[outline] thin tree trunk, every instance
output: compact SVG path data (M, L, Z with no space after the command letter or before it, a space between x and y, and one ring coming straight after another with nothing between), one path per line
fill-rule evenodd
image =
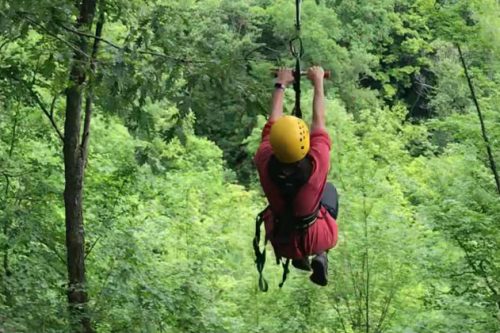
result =
M349 301L349 297L343 297L347 308L347 312L349 316L351 323L351 327L360 327L360 318L361 308L357 299L361 299L362 291L357 289L358 284L356 274L352 266L351 259L348 253L347 255L347 265L348 273L352 278L351 280L353 288L354 294L354 299L355 303L351 308L351 302ZM352 308L357 306L357 308L355 309ZM347 246L349 245L344 245Z
M335 299L332 303L332 307L333 307L337 314L342 327L344 333L348 333L343 317L337 304Z
M85 243L83 221L83 186L85 163L87 152L87 145L81 143L80 138L81 126L83 85L86 80L86 73L90 59L85 56L88 52L89 47L86 37L79 35L77 43L79 52L74 51L73 62L70 71L70 79L69 86L66 91L66 110L64 130L64 141L65 187L64 195L66 219L66 236L68 277L69 283L67 292L70 311L71 331L76 332L90 333L94 332L88 312L85 271ZM76 23L76 29L90 31L96 8L96 0L82 0L80 7L80 14Z
M10 291L9 284L9 278L12 273L10 269L9 262L9 242L6 242L5 244L3 256L4 282L4 289L5 301L7 306L13 306L13 297ZM13 154L16 141L17 128L18 122L18 108L14 116L14 120L12 128L11 140L8 155L9 159L11 159ZM6 172L4 175L6 182L4 196L2 203L0 206L1 209L3 205L4 210L8 207L9 203L10 179L9 175ZM3 227L3 231L5 239L9 240L9 217L7 216L4 221Z
M396 289L397 289L395 285L393 284L388 296L385 299L385 304L383 307L378 323L374 329L374 333L379 333L383 332L383 327L385 322L389 315L390 306L393 299L397 291Z
M6 300L7 306L12 306L12 299L9 286L9 278L11 274L9 267L9 242L5 242L3 257L3 261L4 277L3 281L4 293ZM5 193L5 198L4 196L5 204L5 208L7 205L7 199L10 186L10 181L9 176L5 174L4 176L6 180ZM8 234L9 230L8 225L8 217L4 220L3 231L5 239L9 240Z
M471 98L472 98L476 108L480 123L483 139L485 143L489 160L490 165L490 169L492 170L496 184L498 194L500 195L500 181L490 143L486 130L483 117L480 108L470 76L459 44L457 44L457 47L459 54L464 70L467 80L469 88L471 92Z
M368 227L368 214L366 206L366 193L364 188L363 191L363 207L364 225L365 247L365 253L364 258L365 262L364 265L366 268L365 292L365 332L368 333L370 332L369 311L369 307L370 277L369 254L369 250Z

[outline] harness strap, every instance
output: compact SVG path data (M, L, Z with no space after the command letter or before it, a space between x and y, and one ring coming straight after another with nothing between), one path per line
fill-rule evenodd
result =
M259 289L263 292L268 292L268 283L263 276L263 271L266 259L266 251L265 244L267 243L267 239L264 243L264 247L262 251L260 251L259 242L260 244L260 228L264 220L263 216L265 212L269 207L268 205L264 210L259 213L256 218L256 223L255 236L253 240L253 246L256 259L255 260L256 265L259 275Z
M315 223L317 219L320 210L321 204L321 202L312 214L309 215L296 218L295 223L295 228L300 230L301 229L306 229Z
M280 290L283 286L287 278L288 272L289 274L289 268L290 260L291 259L287 258L284 263L282 262L283 271L282 280L280 284L279 285Z

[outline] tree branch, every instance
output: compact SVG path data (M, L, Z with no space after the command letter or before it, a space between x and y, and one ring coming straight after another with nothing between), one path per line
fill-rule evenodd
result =
M14 116L14 120L13 124L12 129L11 141L8 154L9 158L11 158L13 154L16 140L17 127L18 121L19 108L19 104L18 103Z
M471 79L459 44L456 44L464 70L464 71L468 84L471 94L471 98L472 98L476 108L480 123L481 130L483 138L485 143L490 164L490 169L492 170L494 177L498 194L500 195L500 179L498 174L494 157L492 151L490 142L487 133L482 113L480 109L479 103L475 93L474 87Z
M345 325L344 320L339 308L335 302L335 300L334 300L331 302L333 307L337 313L340 320L340 322L344 332L347 333L349 333L348 332Z
M347 242L343 245L346 249L347 254L345 255L344 262L348 262L345 265L347 273L346 274L348 277L349 275L353 278L351 279L355 295L356 295L356 284L354 275L352 269L351 263L351 259L348 251L349 243ZM342 298L346 304L347 310L347 312L349 316L348 321L349 319L351 323L351 327L355 322L354 314L352 310L350 305L349 298L345 297L342 297Z
M79 53L85 57L90 58L86 53L81 50L71 43L58 36L50 31L41 24L32 19L27 16L21 14L26 14L28 13L21 12L17 12L18 16L22 17L21 18L26 20L32 24L38 27L44 31L50 36L62 42L68 46L75 52Z
M120 46L108 40L101 37L101 32L97 33L97 26L96 29L96 35L80 31L77 30L66 26L62 24L58 24L60 27L67 31L78 35L81 36L95 39L95 41L100 41L114 48L119 50L123 50L124 49Z
M131 53L136 52L142 54L146 54L164 58L175 61L181 63L195 63L202 64L207 63L210 61L192 60L184 59L171 56L162 53L146 50L131 50L130 48L121 46L108 40L101 37L100 34L91 34L79 31L69 27L63 25L59 25L60 27L69 32L74 33L80 36L91 38L95 39L96 41L100 41L118 50L123 51L126 53Z
M85 166L87 157L90 128L91 118L92 114L93 92L93 87L95 78L96 68L96 59L98 51L99 43L102 30L104 23L104 13L105 12L101 11L99 18L96 24L96 38L94 41L90 61L90 70L91 74L88 81L87 92L85 102L85 113L84 124L81 142L81 149L83 160Z
M18 35L17 35L12 38L6 38L6 40L0 44L0 50L6 45L10 42L14 41L20 38L21 36L21 34L20 34Z
M211 61L192 60L179 58L171 56L165 54L147 50L131 50L130 48L121 46L114 43L97 35L92 34L84 32L65 26L61 24L57 24L58 26L67 31L78 35L83 37L92 38L96 40L100 41L116 49L122 51L126 53L131 53L136 52L140 54L146 54L155 56L186 64L194 63L201 64L209 63ZM54 38L62 42L68 46L74 51L90 59L92 57L87 54L74 45L53 33L41 24L35 20L29 17L29 15L35 15L28 12L18 11L16 14L21 18L26 20L32 24L38 27L44 31L49 35Z
M88 256L89 256L91 252L98 242L102 237L102 234L100 237L99 235L89 248L86 252L85 257L86 260Z
M359 281L355 271L353 270L350 258L348 256L348 267L350 274L352 278L351 281L355 296L354 302L354 306L357 306L356 311L352 310L350 305L349 298L345 298L346 305L349 312L352 325L357 327L361 325L362 308L361 301L363 296L361 288L358 288Z
M470 267L474 272L477 275L483 279L485 283L487 288L494 296L498 296L498 292L495 287L491 283L488 277L488 275L484 268L483 261L481 261L478 265L474 264L473 260L470 255L464 243L456 236L454 236L455 241L457 242L459 246L464 252L467 262ZM500 301L496 300L496 304L499 311L500 311Z
M5 41L0 44L0 50L6 45L10 42L10 39L7 38Z
M55 106L56 101L59 96L59 94L55 94L52 100L50 108L50 112L49 113L51 118L53 118L53 114Z
M457 277L459 277L469 274L475 274L475 272L473 271L463 271L465 272L451 274L447 275L443 275L443 277L449 278L449 279Z
M49 249L53 251L54 253L59 259L63 265L66 265L66 260L62 257L54 246L51 246L44 241L39 237L36 237L35 235L36 240L40 242L40 243L44 245Z
M387 298L386 296L386 302L383 308L378 322L374 332L382 332L382 328L385 321L389 312L389 308L396 293L396 288L393 283L393 285L388 296Z
M479 267L483 274L483 277L488 288L494 295L495 296L496 304L499 311L500 309L500 302L498 299L498 292L497 290L488 277L488 276L484 267L484 262L479 263Z
M115 208L118 201L118 200L122 195L124 187L127 182L127 179L124 179L119 189L118 189L116 197L115 197L113 202L111 204L112 209L114 209L114 206ZM100 236L96 238L96 239L89 248L85 255L85 260L89 256L91 252L98 242L103 236ZM107 208L105 204L104 210L105 209Z
M57 126L53 117L53 109L51 108L50 112L45 106L41 99L35 91L30 87L26 86L30 93L33 97L36 103L41 109L42 111L47 117L51 123L52 126L56 131L58 135L62 142L64 142L64 137L63 135ZM53 104L55 103L53 100Z

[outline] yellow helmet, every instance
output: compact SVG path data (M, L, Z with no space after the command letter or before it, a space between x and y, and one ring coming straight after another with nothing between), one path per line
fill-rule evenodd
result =
M290 116L286 115L281 117L275 122L271 128L270 137L270 141L272 148L274 154L279 161L285 163L293 163L302 160L307 154L309 152L310 144L309 130L305 122L301 119L294 116Z

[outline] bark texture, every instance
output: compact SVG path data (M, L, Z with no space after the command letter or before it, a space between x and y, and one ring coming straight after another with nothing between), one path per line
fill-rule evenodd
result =
M65 209L68 283L68 289L67 293L70 311L71 331L75 332L94 333L87 307L87 299L85 269L85 240L83 222L83 188L84 174L87 150L88 131L83 145L81 138L82 103L87 72L91 70L92 56L88 55L90 49L86 37L78 35L75 40L79 50L74 53L73 60L70 70L70 78L69 85L66 91L66 108L64 130L64 141L65 187L64 193ZM96 0L83 0L79 4L80 13L75 26L78 31L90 32L96 9ZM90 116L86 115L87 119L90 123Z

